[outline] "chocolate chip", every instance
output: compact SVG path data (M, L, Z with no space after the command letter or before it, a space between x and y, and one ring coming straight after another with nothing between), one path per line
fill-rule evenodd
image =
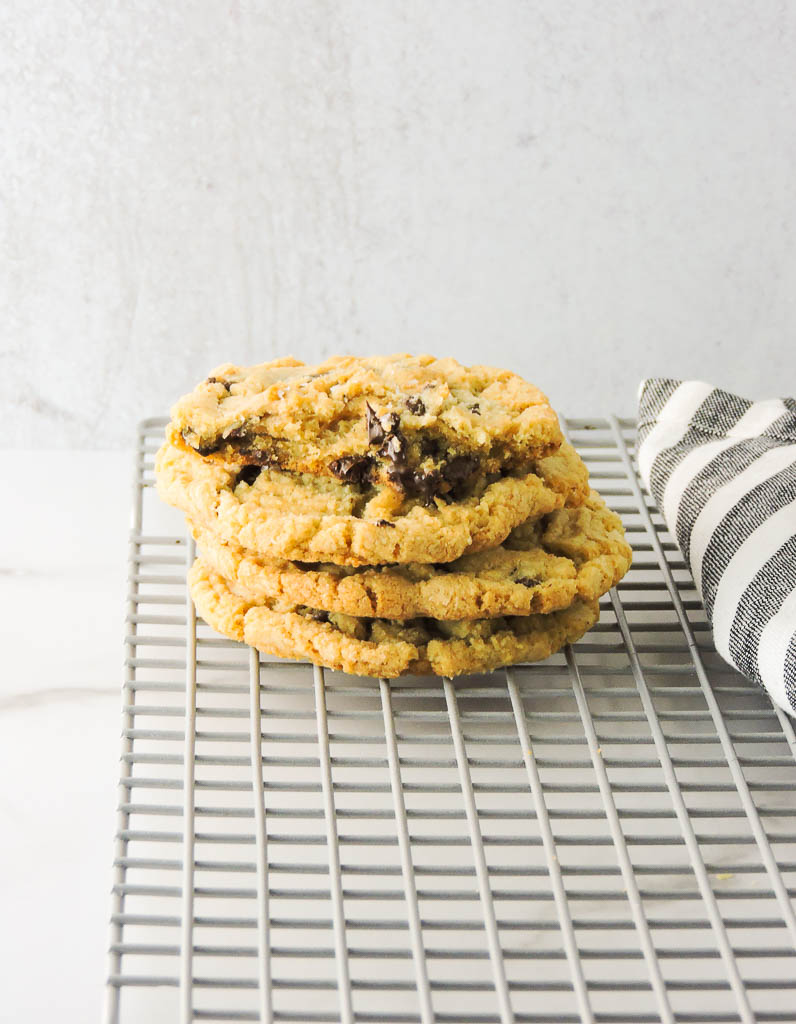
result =
M223 443L214 442L207 444L200 444L193 446L198 453L199 454L204 457L218 452L223 447Z
M406 470L402 470L392 466L386 468L386 474L392 485L399 491L403 492L407 491L407 477L411 477L411 472Z
M521 577L518 577L514 582L529 588L539 585L543 581L538 577L530 577L525 576Z
M387 438L386 442L379 450L379 454L391 460L395 466L405 466L406 456L406 442L402 435L398 434L393 434Z
M470 411L474 414L476 415L480 415L480 405L479 403L475 403L474 405L470 407Z
M421 437L420 446L421 454L426 457L436 458L440 452L440 444L438 438L428 437Z
M380 519L376 521L376 525L386 527L395 528L396 524L384 519Z
M420 416L425 414L426 408L424 403L420 397L414 396L410 396L406 401L406 405L409 411L414 414Z
M476 459L471 456L465 455L459 455L449 460L442 468L442 474L444 479L449 483L456 484L463 482L470 477L477 467L478 463Z
M387 471L388 477L397 489L413 496L420 497L427 506L433 504L433 499L437 496L442 482L440 473L436 470L420 471L392 466Z
M428 506L433 504L433 500L439 490L441 480L440 473L435 470L423 472L415 472L413 475L413 486L416 492L423 500L424 504Z
M239 447L239 454L246 460L255 466L273 468L281 468L281 466L278 455L272 451L262 448L256 447L252 444L247 444Z
M318 622L329 622L329 613L326 611L313 609L309 609L308 612L309 616L314 620Z
M242 482L250 486L252 485L259 476L262 470L260 466L254 465L248 465L238 472L234 486L236 486Z
M181 436L185 442L202 456L206 456L218 452L223 446L225 442L223 438L204 443L196 441L193 437L190 431L183 430Z
M334 475L348 483L362 483L368 478L373 459L369 456L345 456L330 463L329 468Z
M397 432L400 425L400 418L399 414L393 412L381 417L380 423L383 429L386 434L393 434Z
M375 412L370 405L366 402L366 421L368 436L368 441L370 445L379 444L384 438L385 434L381 424Z
M226 380L212 376L211 376L206 379L206 383L211 384L215 383L222 384L227 391L230 391L230 382Z

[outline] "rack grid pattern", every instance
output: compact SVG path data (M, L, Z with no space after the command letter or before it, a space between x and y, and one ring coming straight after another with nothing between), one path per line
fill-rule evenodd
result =
M119 791L106 1021L414 1022L448 1024L796 1021L796 736L793 722L717 656L697 593L672 539L639 485L633 462L633 422L614 418L568 421L570 436L589 466L594 484L622 517L635 550L634 568L603 601L601 623L580 642L546 662L450 681L432 677L378 682L273 659L221 638L196 618L184 582L194 551L178 517L158 507L151 464L166 421L151 419L140 426L132 529Z

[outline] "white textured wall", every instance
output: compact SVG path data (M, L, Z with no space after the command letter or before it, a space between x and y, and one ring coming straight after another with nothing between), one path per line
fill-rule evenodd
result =
M5 0L0 7L0 397L4 405L3 445L124 445L137 418L159 412L218 361L258 361L285 352L312 358L343 351L425 350L512 366L536 380L565 412L632 411L638 378L651 373L703 376L754 395L795 392L796 256L796 4L769 0L583 0L359 0L251 0L247 2L132 0Z

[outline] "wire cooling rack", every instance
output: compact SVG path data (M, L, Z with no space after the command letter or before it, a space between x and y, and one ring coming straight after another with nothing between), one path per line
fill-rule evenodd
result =
M196 619L184 583L194 552L177 513L160 506L153 491L152 461L166 421L147 420L140 426L131 540L121 763L106 1016L107 1022L276 1021L315 1022L628 1022L796 1021L796 738L792 721L717 657L693 583L661 519L642 493L634 471L631 421L572 419L567 426L596 486L622 518L636 553L633 569L603 602L601 622L581 642L543 663L449 681L427 676L380 682L271 659L222 638Z

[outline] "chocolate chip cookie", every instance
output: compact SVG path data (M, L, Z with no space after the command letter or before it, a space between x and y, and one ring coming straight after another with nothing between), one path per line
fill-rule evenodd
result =
M255 602L279 601L352 616L405 620L424 616L448 620L458 620L546 613L568 607L575 599L592 600L601 596L625 574L633 557L619 518L593 490L583 507L561 509L514 529L499 547L465 555L452 562L433 564L415 563L359 567L291 561L264 561L237 545L224 543L209 528L193 523L192 531L206 565L233 585L237 593Z
M275 602L256 604L235 593L230 585L198 559L189 573L189 585L196 608L207 624L228 637L244 642L268 654L291 658L305 658L320 665L357 675L392 678L404 674L437 674L448 677L466 673L485 672L510 664L542 660L583 635L599 618L599 602L576 599L568 608L548 614L454 621L420 618L398 621L376 618L361 618Z
M367 565L402 562L444 562L500 544L513 528L529 519L546 514L562 506L581 504L589 494L588 473L578 455L565 441L553 455L534 462L532 472L481 477L456 500L438 495L429 500L367 481L347 481L328 475L301 474L243 463L236 454L219 452L204 457L185 442L176 426L172 425L155 461L158 490L163 500L183 510L195 523L206 528L222 540L266 559L332 562L336 564Z
M436 359L430 356L397 355L371 358L337 357L312 367L293 359L282 359L252 367L222 365L172 409L172 423L187 445L202 456L221 453L225 460L256 468L265 467L334 478L346 483L387 486L430 506L436 496L460 498L479 481L497 473L519 474L530 471L535 460L555 452L562 440L558 420L546 397L538 389L510 371L481 366L465 367L453 359Z

